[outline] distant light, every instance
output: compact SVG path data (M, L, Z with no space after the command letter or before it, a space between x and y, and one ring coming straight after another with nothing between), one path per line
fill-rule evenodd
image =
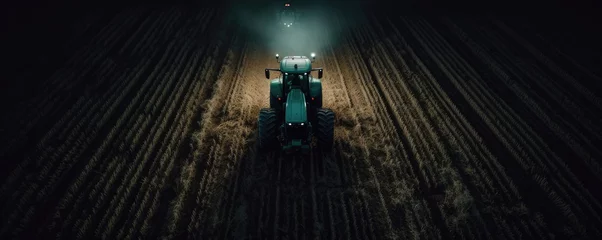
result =
M315 53L311 53L311 57L315 57Z
M290 27L290 25L287 25L287 27Z
M276 57L279 57L279 54L276 54Z
M299 124L302 126L305 124L303 123Z
M291 123L287 124L290 126L293 124Z
M284 25L287 25L287 23L284 23Z

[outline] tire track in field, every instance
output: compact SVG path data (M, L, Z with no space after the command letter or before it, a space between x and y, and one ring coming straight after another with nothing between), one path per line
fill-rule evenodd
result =
M6 122L15 127L6 130L1 136L10 138L0 140L7 143L0 146L0 156L12 160L11 156L18 160L23 155L18 155L27 146L37 145L39 147L43 146L46 134L49 129L64 123L59 121L65 117L61 114L69 109L71 104L77 104L78 97L71 92L87 91L103 82L115 82L110 78L103 78L98 76L102 72L104 67L117 65L110 59L102 58L108 55L108 48L115 46L126 32L128 30L135 27L137 23L143 19L138 13L130 15L125 11L115 17L97 36L88 46L78 51L66 62L64 66L35 88L38 93L34 98L21 103L17 110L7 116ZM6 161L5 166L1 171L8 171L13 169L13 164L24 165L29 162L12 162ZM20 130L13 134L12 130ZM90 79L91 78L95 81L83 81ZM0 174L4 177L9 174ZM42 142L36 142L42 138Z
M399 184L396 171L388 167L383 168L385 164L391 164L391 157L398 156L403 156L403 153L396 152L392 143L397 141L388 137L388 131L383 128L383 123L376 119L387 119L375 115L374 111L381 103L371 103L367 96L378 96L374 98L380 98L374 90L357 83L366 81L354 73L362 68L355 69L349 68L349 64L358 66L358 63L345 61L349 58L355 60L361 57L349 51L342 52L347 48L335 48L331 43L326 50L328 54L325 62L331 61L328 69L336 74L325 81L325 85L340 88L345 92L344 97L345 101L334 101L334 106L339 114L340 121L337 126L341 135L341 144L338 149L341 153L343 166L340 167L345 170L345 165L349 166L348 174L353 183L349 190L354 194L344 198L348 201L347 206L350 210L351 221L349 226L352 235L361 236L372 239L397 238L397 233L393 232L392 220L389 215L387 203L390 199L385 199L391 189L389 183ZM333 29L325 29L330 34L345 33L350 30L342 28L344 21L348 21L339 11L328 20L336 25ZM348 37L343 38L347 47L355 47ZM377 122L381 129L370 127ZM328 36L326 32L320 35ZM369 102L368 106L362 104ZM357 208L357 214L353 211Z
M590 110L592 106L585 105L586 101L598 108L598 110L602 110L602 100L588 88L571 74L568 73L549 57L531 43L521 36L511 28L498 19L489 18L491 24L501 30L509 37L529 52L531 57L533 55L538 62L543 65L558 78L554 80L571 86L573 91L580 93L574 95L573 98L581 100L580 98L584 98L587 100L580 103L587 108L583 110ZM558 91L568 91L565 89L558 89ZM589 77L596 79L595 75ZM510 42L509 40L504 42Z
M92 171L91 168L95 168L97 164L102 152L106 149L107 144L110 140L115 132L115 130L120 128L122 121L128 122L126 119L131 119L130 124L134 124L137 126L131 127L122 133L123 135L119 138L125 137L125 139L116 140L114 148L111 148L110 155L107 156L107 160L111 155L115 155L111 161L102 161L108 164L116 161L121 162L128 160L126 156L130 154L125 152L133 151L137 143L137 139L140 140L140 129L146 129L146 127L157 126L154 120L151 126L148 125L150 118L144 116L145 114L140 115L141 117L137 118L129 116L130 110L135 110L133 113L136 112L136 108L132 108L132 106L137 106L137 100L143 100L138 98L142 96L147 97L153 96L153 98L158 95L150 94L142 88L137 88L136 97L127 90L131 88L130 86L122 91L109 91L109 93L118 93L120 100L125 96L129 96L123 101L118 101L112 104L111 110L115 104L120 105L120 109L125 109L126 111L120 115L111 115L113 116L105 115L102 117L103 121L107 119L114 119L112 121L117 121L117 126L112 129L108 134L107 138L110 138L103 142L98 142L100 149L94 153L90 152L91 157L93 157L93 161L88 162L86 161L80 161L80 163L85 164L84 173L77 178L77 182L69 189L70 193L66 196L68 200L61 199L60 205L57 209L57 213L60 213L69 201L73 200L73 194L78 190L72 190L83 186L80 179L86 179L87 175ZM99 217L96 213L98 213L96 208L103 205L97 205L102 203L101 199L90 198L97 202L93 208L89 207L82 209L77 209L76 206L80 206L87 196L86 192L94 187L93 193L99 193L100 189L96 187L101 185L92 186L91 185L85 186L86 191L78 196L76 201L76 205L69 215L67 221L77 219L74 226L77 226L74 234L67 233L62 236L74 237L77 235L80 237L91 234L85 230L92 224L90 223L94 221L94 218ZM140 105L139 110L148 113L154 111L157 106L163 106L162 104L150 104L147 98L144 102L148 105ZM188 25L178 29L176 32L176 36L180 36L184 30L192 25ZM139 72L134 75L137 77L146 77L152 71L146 71L146 73ZM109 174L111 180L115 180L115 176L119 175L112 171L108 171L106 178ZM174 80L172 75L172 79L160 82L168 84L170 83L175 84L179 79ZM170 88L166 87L159 87L158 89L164 93L166 92L170 92ZM144 158L148 158L149 154L148 152L152 152L154 148L151 147L149 151L144 151ZM129 81L117 81L130 84L134 84L138 81L131 81L132 79L128 79ZM144 170L139 170L145 167L140 167L136 172L142 172L142 174L149 174ZM108 184L104 189L105 192L114 185ZM122 169L123 164L118 164L118 169ZM184 45L183 50L191 50ZM193 28L198 31L202 31L202 28ZM165 125L162 121L163 127L158 128L161 129L165 129ZM116 164L110 164L111 170ZM101 197L105 198L106 194L102 193ZM153 81L142 81L149 84ZM151 76L151 79L160 79L160 77L155 78ZM51 227L48 229L52 231L56 230ZM186 34L191 34L195 32L190 31ZM153 68L158 71L162 68ZM95 181L89 181L92 184L96 183ZM157 133L162 135L161 130ZM145 191L143 190L139 190L138 193ZM93 171L99 174L101 173L97 171ZM195 51L191 51L189 52L198 53ZM140 121L140 119L145 119L147 120ZM106 111L97 111L103 113ZM167 144L163 144L162 146L167 146ZM135 192L131 192L130 194L135 194ZM79 216L71 215L73 214L77 214ZM132 105L127 106L130 102ZM87 185L88 181L83 184ZM186 61L186 59L182 59L182 61ZM162 117L170 117L166 115ZM118 121L117 117L121 117ZM102 122L98 122L102 126ZM133 133L137 131L137 135ZM165 110L165 105L162 109ZM73 175L74 179L77 176ZM121 211L115 210L119 213ZM103 109L107 110L104 106ZM89 112L95 112L94 110ZM135 154L139 155L141 154L137 153ZM115 171L118 173L121 171ZM135 184L139 184L136 181ZM154 137L161 136L157 135ZM97 183L102 184L102 182ZM60 214L55 216L60 216ZM98 140L102 141L103 139Z
M145 88L146 84L138 87L136 92L127 95L130 102L124 101L121 107L126 110L126 113L131 112L128 110L132 110L132 116L128 116L127 114L122 114L117 120L117 116L114 117L117 124L110 132L99 150L93 154L95 160L102 160L103 156L109 158L113 155L123 154L123 152L132 151L138 149L135 147L140 137L140 133L139 129L133 128L130 124L144 124L140 126L147 126L150 119L145 116L142 112L145 107L143 103L148 103L148 99L138 99L144 96ZM113 185L100 181L90 181L93 182L97 182L97 184L91 192L92 196L88 196L92 199L96 199L99 202L95 194L99 193L99 187L104 183L106 187L101 196L103 199L106 195L108 190ZM151 74L152 70L137 76L144 78L144 77L153 78L156 73ZM82 192L78 198L77 203L81 202L88 193ZM101 179L105 179L111 176L111 180L115 180L117 176L114 174L107 174L107 176L102 176ZM108 152L102 152L110 142L116 145L114 147L110 147ZM121 136L116 136L116 139L111 140L115 133L122 133L121 128L129 130L123 132ZM82 214L80 210L73 210L73 213ZM165 12L169 13L173 13L174 9ZM121 122L129 122L122 126ZM152 81L143 81L148 84ZM128 144L127 151L124 145ZM90 210L89 209L85 209L84 213ZM68 205L68 203L63 202L64 205ZM138 133L134 137L134 132ZM113 173L113 171L108 171L108 173ZM131 104L126 107L127 103ZM140 116L137 118L133 116ZM102 165L100 166L102 170Z
M602 82L602 77L601 77L597 75L589 69L588 69L574 59L570 56L549 42L545 40L545 38L541 35L537 33L535 33L537 39L541 41L554 51L559 55L570 62L578 70L583 74L592 79L595 79L599 84L595 86L599 89L600 88L600 84L599 83Z
M100 108L106 108L105 101L115 97L112 92L107 92L104 100L100 100L86 94L80 98L79 103L86 103L85 107L78 105L72 107L59 124L63 123L66 124L62 131L49 131L46 136L62 139L65 141L53 152L52 156L40 155L46 153L34 151L27 159L36 159L37 165L43 167L37 174L37 179L42 182L35 184L23 182L28 189L25 195L21 197L20 203L25 204L27 196L36 191L37 205L54 204L58 201L57 197L63 192L63 188L60 187L62 182L70 178L69 172L75 167L76 161L85 151L94 137L99 133L97 125L102 123L97 112ZM40 212L40 206L32 206L28 207L26 215L21 220L20 226L27 226L30 219L39 219L46 217L39 217L45 214L45 207ZM24 228L18 228L16 232L17 233ZM15 216L18 212L14 212L11 216ZM13 172L12 178L17 175ZM50 159L58 159L54 162ZM54 164L58 162L60 158L60 164ZM28 161L24 161L26 167ZM26 234L32 234L31 230ZM99 98L103 99L101 94ZM64 120L71 118L69 121ZM36 190L37 186L41 187ZM132 18L136 18L135 14ZM56 136L52 134L56 132ZM84 109L89 111L82 111Z
M208 130L208 134L212 135L212 148L206 157L208 161L212 162L211 166L203 176L197 198L197 205L194 209L190 225L188 227L189 237L200 238L214 237L220 234L220 230L224 227L223 212L227 207L228 197L223 195L228 193L228 187L232 187L231 183L240 161L244 153L246 141L250 132L250 128L245 126L243 122L226 119L232 114L227 111L232 102L224 102L220 99L228 99L241 84L244 74L244 68L239 67L244 63L247 49L244 36L236 36L232 50L239 53L236 61L223 66L234 73L230 75L224 75L218 80L218 84L223 83L218 89L212 100L217 104L209 107L209 109L216 108L212 129ZM244 116L239 115L241 120Z
M503 54L496 55L498 60L504 63L502 65L507 73L517 77L522 84L517 95L527 95L538 105L552 118L554 124L547 124L556 137L545 138L551 145L562 147L566 145L567 149L558 151L559 155L566 159L581 158L583 161L568 161L567 163L579 176L586 188L595 189L600 180L598 175L599 165L597 161L602 155L596 147L601 139L598 124L593 124L598 121L593 105L584 103L580 96L584 95L580 90L563 85L562 81L568 81L580 86L574 78L566 76L563 70L548 60L540 53L533 49L529 49L529 53L542 56L535 56L555 70L551 72L564 77L560 81L557 76L547 74L533 63L529 64L519 58L522 53L510 51L512 40L501 41L501 36L494 35L491 30L479 31L488 34L493 40L483 41L496 43L497 48L502 48ZM527 43L505 26L501 28L514 39L519 38L520 46L530 47ZM599 192L593 191L592 194L597 195L597 199L602 199ZM555 102L561 107L559 107L549 104ZM503 62L502 56L509 59ZM507 42L509 46L500 43Z
M152 112L156 109L161 108L161 114L147 116L147 120L151 116L156 118L156 120L151 121L150 128L151 133L157 131L148 150L142 150L143 153L135 152L136 157L145 159L157 157L157 150L166 144L159 145L155 145L164 139L164 131L167 127L166 122L169 118L170 114L175 108L165 109L167 105L156 103L155 104L147 103L144 107L144 112ZM146 183L151 178L146 176L153 168L155 164L162 161L153 161L150 163L144 160L144 164L138 168L136 173L132 179L135 185L141 187L131 190L127 190L127 195L119 201L126 201L125 205L135 204L137 198L135 194L141 194L147 191L142 185ZM129 220L127 213L118 212L110 217L104 216L101 223L106 224L106 221L110 221L112 225L116 221L118 221L118 225L127 224ZM177 79L166 75L172 71L160 74L160 82L176 84L176 82L179 87L182 83L181 79ZM192 53L199 53L189 48L190 43L179 44L176 41L171 43L182 47L182 51L186 52L185 57ZM133 146L139 145L135 142L141 132L137 133L132 142L128 145ZM110 224L105 227L109 230L101 233L104 235L111 234L112 228ZM181 34L187 27L191 27L191 25L185 26L177 30L176 34ZM161 91L165 91L169 88L160 87ZM182 63L189 61L186 59L182 59ZM131 184L126 188L133 188ZM181 67L176 63L177 69ZM168 101L165 103L171 103L174 101ZM123 206L121 202L118 207ZM179 75L179 70L175 74ZM184 66L187 64L180 64ZM131 149L135 151L138 149Z
M590 90L596 89L598 93L602 86L600 80L602 80L602 74L596 66L596 62L600 63L596 55L596 49L590 49L594 51L582 50L588 47L597 47L592 45L591 37L598 37L595 35L586 36L587 34L578 36L567 33L573 30L567 28L580 27L575 25L569 26L573 24L580 24L574 22L552 29L546 28L542 22L532 22L532 19L526 19L517 16L513 17L505 17L504 21L514 29L521 31L521 36L527 37L533 44L551 56L555 55L553 59L562 65L566 70L572 74L580 74L578 78L582 84L587 84ZM583 81L586 77L595 81L589 82ZM576 37L586 37L579 39Z
M584 234L586 230L583 226L578 224L574 214L567 206L572 205L572 200L562 197L565 191L566 179L546 176L550 174L557 174L557 164L561 163L558 158L549 151L543 151L542 148L548 148L534 132L512 111L499 98L496 94L492 93L493 89L486 87L471 65L467 65L466 60L459 57L455 49L451 47L439 34L430 27L425 27L423 23L404 21L404 25L409 28L418 45L422 47L427 54L421 56L436 62L433 67L441 69L445 74L442 79L448 78L479 115L490 130L480 129L483 134L489 136L491 141L499 141L506 147L502 151L492 148L498 155L517 160L500 162L510 169L520 169L520 171L507 171L511 176L522 181L526 186L519 185L518 187L528 207L534 210L533 215L538 216L542 213L547 217L544 219L555 226L549 229L557 235L573 235L572 231L576 231L580 234ZM573 229L562 232L558 227L562 226ZM498 120L495 125L491 123L490 116ZM490 110L492 106L497 106L497 111ZM509 234L520 234L511 229ZM481 108L486 102L489 108ZM546 204L546 208L542 208L542 204ZM462 68L463 72L456 72ZM518 142L521 147L516 148ZM535 217L540 221L542 217ZM526 187L531 186L527 191ZM438 54L433 53L438 50ZM457 91L452 88L452 92Z
M528 65L522 60L504 43L510 41L500 41L491 29L477 29L480 34L472 33L470 24L463 24L468 26L464 29L474 37L483 39L481 46L486 47L487 43L495 44L495 49L499 49L500 53L492 54L492 59L500 64L500 70L512 78L516 79L516 83L507 86L535 114L534 119L540 119L549 129L541 132L552 131L556 137L551 136L546 139L549 145L569 148L564 150L557 150L558 154L566 158L582 158L582 163L570 161L569 165L585 179L586 184L598 185L601 169L597 161L602 155L595 147L600 140L598 126L592 126L584 114L591 116L588 112L595 107L580 104L584 109L574 105L570 99L572 95L578 96L585 93L571 94L577 90L556 85L553 79L548 76L543 76L541 71L533 65ZM550 106L547 101L550 97L562 107ZM567 109L566 102L571 103L572 109ZM551 93L547 92L548 88L556 92ZM532 125L539 125L531 120ZM564 93L558 93L559 89ZM557 97L564 99L559 101ZM574 155L569 152L573 151ZM562 89L573 90L568 91Z
M563 159L558 156L563 153L557 149L556 152L550 151L544 151L553 156L547 158L541 159L543 165L540 167L545 173L549 169L553 174L563 176L561 177L552 177L546 180L553 184L546 190L558 196L553 196L553 200L569 220L579 234L585 234L600 235L600 232L592 224L588 230L587 224L577 224L578 219L588 219L583 222L600 222L600 218L597 213L599 211L592 211L592 205L597 205L599 210L599 203L593 199L589 201L585 200L583 196L584 195L591 199L592 197L589 192L574 175L580 175L577 169L573 170L576 174L572 172ZM509 84L508 88L514 91L519 87L513 84L514 78L498 65L491 65L492 56L482 52L479 45L474 44L473 40L464 34L458 26L448 24L470 48L471 51L478 51L477 57L483 60L491 71L495 73L505 84ZM538 148L550 149L550 147L541 139L549 131L546 129L539 129L535 128L529 132L539 130L539 136L532 138L539 144ZM521 100L527 103L530 110L535 104L525 93L521 93ZM546 125L555 125L546 115L541 113L539 109L535 109L533 113L537 113L539 118L543 118L547 120ZM551 127L553 131L558 131L559 129ZM565 234L571 235L575 233L566 232ZM595 161L594 159L586 158L590 161ZM575 202L578 198L581 204ZM581 208L589 208L585 211ZM588 151L583 154L590 154ZM569 161L570 166L574 166ZM529 122L529 119L524 120Z
M507 233L500 230L517 229L522 229L524 233L530 235L532 229L527 229L528 224L515 224L528 220L540 238L545 238L543 233L532 219L525 213L526 209L520 198L518 191L512 181L505 173L498 161L481 142L483 141L470 124L466 120L446 95L454 92L443 92L444 82L433 77L435 71L431 72L416 55L403 36L397 28L395 23L387 19L390 29L386 32L394 32L399 43L397 47L401 49L402 55L410 55L405 59L410 60L409 65L403 64L402 68L408 68L416 69L416 73L421 74L420 78L413 77L409 82L417 87L416 91L419 95L426 94L427 98L425 107L430 114L435 110L440 116L434 115L435 121L440 123L438 129L440 135L448 139L444 141L446 148L451 149L454 165L461 174L464 183L469 189L479 210L476 216L473 210L470 211L471 217L486 221L475 234L488 236ZM462 108L462 102L457 102L458 106ZM516 211L508 211L508 209L516 209ZM430 105L431 100L436 100Z
M561 207L564 214L567 214L569 219L573 219L577 216L581 219L588 219L584 221L589 223L596 222L600 222L599 211L600 213L600 205L591 195L589 191L582 183L580 179L586 179L583 181L592 181L591 177L581 173L578 168L574 167L573 163L564 161L565 158L561 158L556 154L563 153L560 151L552 156L552 161L546 162L542 169L549 169L556 174L563 176L561 177L552 177L548 180L554 184L553 191L558 191L560 198L563 198L570 207L566 206ZM504 82L513 81L512 77L508 77L501 69L493 68L492 70L497 73ZM589 230L581 228L584 226L577 227L581 232L585 231L590 232L587 234L599 235L598 229L591 225ZM491 58L485 54L479 54L478 58L485 58L484 62L491 61ZM549 148L543 141L539 140L541 147ZM544 135L548 130L540 130L540 135ZM472 40L463 36L464 40L470 43ZM472 45L471 47L478 49L478 45ZM458 27L452 26L457 31L459 31ZM590 199L586 200L583 195ZM514 85L509 88L516 88ZM580 201L579 205L576 201ZM567 168L567 165L572 166ZM529 104L533 104L531 101ZM578 179L576 175L580 177ZM557 200L555 202L561 202ZM587 208L586 210L582 208Z
M362 231L353 234L357 236L368 233L371 238L395 238L401 236L440 234L426 229L435 228L431 219L425 218L423 211L429 212L423 195L413 199L408 195L402 193L410 190L416 192L421 191L412 171L412 167L397 135L389 135L395 132L390 112L386 108L385 96L370 79L375 80L375 76L371 75L358 50L352 55L346 55L334 59L342 59L345 63L344 68L346 78L344 82L345 90L352 97L353 109L359 113L356 118L362 118L355 125L356 131L363 131L360 138L362 151L353 154L358 157L364 154L363 158L371 160L367 163L372 176L367 178L378 184L365 188L377 191L360 198L364 203L360 211L366 214L358 220L372 219L368 222L368 229L362 229L366 224L361 222L357 228ZM375 115L370 112L372 108L377 111L381 111L383 117L377 118L376 124L366 116ZM362 170L360 162L352 161L357 180ZM367 33L371 35L355 35L359 41L366 41L371 38L372 31ZM393 84L401 79L394 80L383 77L384 85ZM375 45L368 42L357 43L349 45L352 49L360 44L366 44ZM381 130L373 129L368 122L381 126ZM357 31L363 24L350 24L357 25L351 32ZM352 142L359 138L354 135L348 142ZM348 47L341 47L334 53L338 53ZM367 105L363 105L377 100L381 101ZM396 87L390 87L386 90L396 90ZM353 15L353 19L358 19L357 15ZM360 63L353 63L359 58ZM372 199L368 196L377 196ZM400 224L409 224L404 227ZM406 216L400 218L405 212ZM347 67L356 66L352 69ZM375 96L371 100L370 96ZM351 219L354 223L356 219ZM416 224L417 219L420 223Z
M427 27L422 26L418 25L414 25L415 21L411 21L412 25L411 26L411 34L415 34L417 32L421 32L426 31ZM430 39L429 37L429 42L428 46L430 46L434 48L438 51L440 57L441 56L446 56L447 52L448 49L443 49L439 48L437 44L430 43ZM501 227L505 229L507 231L502 233L507 234L511 234L507 236L511 238L512 234L513 228L509 228L503 225ZM460 78L462 76L454 75L445 75L451 78L455 81L456 78ZM448 60L442 63L450 64L459 61L452 61ZM426 40L422 39L423 40L417 39L422 43L426 44ZM442 68L444 72L448 73L449 70L445 68ZM438 64L442 62L435 58ZM441 76L441 80L442 80L446 77L445 76ZM408 21L403 23L409 24L409 19ZM456 68L449 68L452 69L456 69L459 67L454 67ZM451 48L449 48L449 51L452 51ZM424 61L428 61L428 58L424 58L427 60ZM433 67L434 70L437 67ZM420 44L416 46L418 47ZM434 56L436 55L432 55L430 56Z
M105 54L105 47L99 47L100 42L95 42L88 48L82 49L79 54L73 56L71 61L77 62L76 66L66 65L52 76L45 82L58 81L48 87L40 87L43 91L33 99L29 101L28 106L21 107L19 112L8 115L6 121L13 122L14 127L2 133L2 137L9 137L13 140L2 140L3 144L0 151L0 156L7 160L0 171L7 171L3 176L8 176L3 182L2 191L8 191L7 186L16 186L15 182L23 176L18 175L13 170L30 167L32 163L24 152L26 146L36 146L34 152L28 154L38 154L47 149L52 142L50 137L56 132L66 128L67 120L74 116L63 114L68 110L71 114L74 109L78 109L87 97L78 97L68 92L74 90L74 84L80 84L91 68L114 67L115 65L110 61L98 62L98 57ZM113 22L126 21L123 25L112 24L106 27L106 31L99 33L97 39L111 39L114 43L119 35L114 35L126 31L137 16L129 16L124 13L115 17ZM12 135L11 130L19 130L19 136ZM15 159L23 160L19 162L11 162ZM102 78L108 82L112 79ZM40 118L45 120L40 122ZM10 175L8 171L13 171ZM20 127L19 123L24 125ZM102 65L99 67L94 65Z
M107 118L103 116L102 121L99 121L94 124L99 125L95 127L97 127L102 126L103 122L106 122ZM49 209L54 205L57 203L52 204L52 201L49 201L49 207L43 208L45 209ZM69 174L66 175L68 176L61 176L62 179L70 179ZM91 140L93 135L88 135L89 138L87 139ZM89 112L95 113L96 111L90 111L89 109L85 109ZM108 105L103 105L106 106L102 108L105 110L109 110L105 107ZM103 102L105 101L99 100L97 98L97 102ZM53 186L48 183L46 184L51 187ZM113 109L115 105L112 105L111 109ZM61 193L61 191L60 190L59 193L54 194L56 195ZM128 83L127 81L123 81L123 83ZM105 113L104 112L104 111L97 111L99 112ZM97 131L100 129L96 129L93 131ZM118 91L113 91L116 93L118 93ZM29 231L30 234L33 231ZM110 92L108 93L112 93L114 92ZM117 98L120 99L121 97ZM129 89L129 88L130 87L126 88ZM78 131L73 131L76 132Z
M190 144L191 148L188 154L181 152L178 154L185 158L180 164L177 176L179 175L177 182L176 195L175 199L170 202L170 211L166 228L163 234L170 238L180 238L196 236L198 233L189 231L195 229L198 224L197 220L199 212L200 201L205 199L200 199L197 195L205 192L201 190L204 186L204 183L209 176L206 176L215 163L209 154L215 153L215 147L210 147L216 136L210 131L214 126L215 117L218 109L215 105L216 99L223 96L222 90L224 72L235 56L231 45L237 41L237 37L234 33L236 29L228 19L221 28L225 27L220 34L222 40L216 40L217 47L213 49L214 54L218 54L219 58L208 61L206 66L207 74L216 71L210 68L221 68L219 74L209 74L200 80L204 81L209 85L204 85L201 94L203 95L207 94L212 85L213 91L212 96L205 101L201 106L202 114L193 117L200 126L189 131L191 139Z
M133 226L122 227L117 236L128 239L142 237L147 237L152 229L153 222L162 221L158 218L167 213L158 211L166 211L169 200L175 193L172 175L178 174L175 164L179 164L176 151L181 148L190 124L193 111L188 111L189 108L195 109L189 104L196 102L197 97L189 94L199 93L202 85L199 81L194 81L190 74L193 69L202 72L213 72L206 69L213 69L214 66L202 63L197 64L201 58L206 62L216 59L218 63L221 57L217 55L206 56L204 48L198 51L195 41L200 35L198 31L204 29L197 27L196 23L201 20L190 17L184 28L177 32L175 40L183 43L192 53L192 58L188 58L182 72L176 72L170 76L170 81L182 81L178 88L173 90L175 99L168 101L165 107L170 110L161 122L165 122L168 127L161 140L160 149L156 149L156 158L161 160L153 162L148 171L148 180L141 183L141 187L130 209L130 213L125 223L132 221ZM209 17L219 13L210 11L199 14L202 18ZM224 46L215 46L219 48Z
M161 84L155 86L157 92L146 95L151 97L149 102L146 102L142 111L150 122L139 127L132 128L149 132L147 137L141 141L142 147L133 151L135 156L136 165L135 171L128 170L126 177L127 180L119 187L118 194L112 199L108 209L102 218L99 225L94 232L99 237L116 237L122 226L128 224L128 215L135 205L136 195L141 191L145 191L142 185L151 178L147 175L156 161L149 161L149 159L155 158L159 147L160 142L164 137L164 131L167 126L165 119L168 117L173 109L166 108L168 102L175 92L173 90L183 83L179 80L175 81L169 76L173 73L179 75L180 70L185 64L190 53L188 47L175 42L171 42L175 47L176 57L169 62L164 70L157 74L157 81ZM135 142L141 132L138 132L131 141L132 146L140 145Z
M417 180L415 190L423 198L425 211L430 212L430 218L428 222L432 221L439 233L432 233L442 235L437 237L449 238L449 232L445 223L440 209L435 199L431 197L432 192L435 188L432 182L432 176L425 175L424 168L419 167L421 164L417 155L416 145L408 141L411 129L400 122L400 109L396 107L399 103L392 105L391 97L399 93L390 90L397 90L397 87L385 86L395 84L395 81L403 81L403 79L390 77L385 75L380 75L375 71L386 72L391 72L390 68L379 64L383 64L383 60L377 57L379 53L372 53L373 49L381 45L373 39L375 36L371 29L366 25L360 25L355 28L353 39L356 45L368 44L373 47L362 53L357 57L363 61L363 65L368 66L368 73L372 82L367 84L373 86L379 97L383 100L380 105L384 106L386 114L384 118L390 119L394 130L393 132L402 144L401 148L411 148L406 153L410 164L409 169L412 169L412 174ZM428 156L427 151L420 155ZM411 229L407 232L415 232L415 230ZM421 137L419 141L425 140ZM420 203L414 206L421 206ZM412 120L403 120L406 122Z

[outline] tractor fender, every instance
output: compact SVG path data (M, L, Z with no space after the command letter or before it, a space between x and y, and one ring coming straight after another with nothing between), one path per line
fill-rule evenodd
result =
M310 97L313 98L312 102L314 102L313 107L321 108L322 106L322 86L321 79L316 78L312 78L310 82Z
M273 108L280 110L282 107L284 95L282 89L282 84L280 80L281 79L272 79L270 83L270 107ZM282 99L279 102L278 98Z

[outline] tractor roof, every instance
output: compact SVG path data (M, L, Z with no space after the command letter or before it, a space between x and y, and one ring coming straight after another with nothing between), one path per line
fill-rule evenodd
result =
M281 72L286 73L305 73L311 71L312 68L310 59L305 56L285 56L280 63L280 68Z

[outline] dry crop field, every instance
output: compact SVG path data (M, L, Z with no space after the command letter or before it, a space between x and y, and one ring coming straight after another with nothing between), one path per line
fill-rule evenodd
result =
M36 89L35 97L14 106L13 114L2 116L3 128L0 137L2 223L0 227L1 239L61 238L98 239L166 238L177 239L602 239L601 160L602 150L600 75L535 32L498 18L483 18L478 21L457 17L421 18L362 11L360 15L330 9L319 17L330 24L312 29L314 41L323 42L315 67L324 67L324 105L336 112L335 149L327 154L316 149L308 156L291 157L275 152L261 154L255 149L258 111L268 105L269 85L263 74L265 67L277 67L272 51L228 15L227 9L173 7L164 9L138 7L123 10L98 27L98 23L83 24L77 35L82 47Z

